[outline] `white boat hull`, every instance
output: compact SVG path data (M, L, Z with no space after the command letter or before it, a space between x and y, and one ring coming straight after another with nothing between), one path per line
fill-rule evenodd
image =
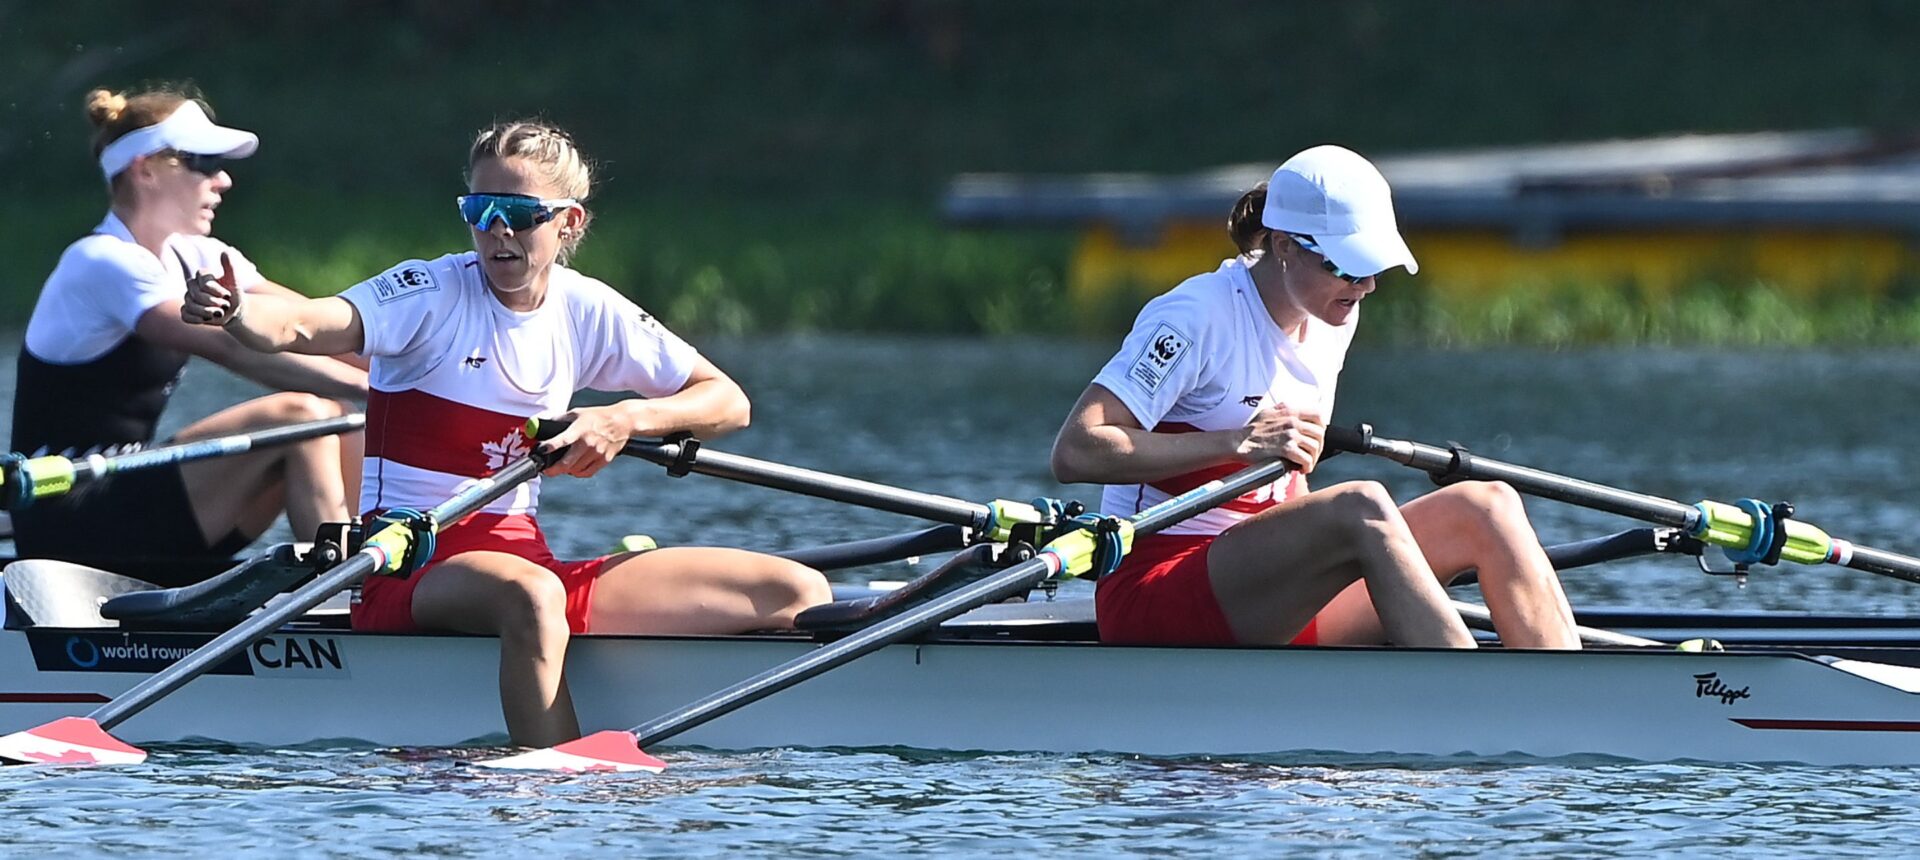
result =
M719 748L898 746L939 750L1105 751L1151 755L1271 755L1299 751L1396 755L1606 755L1633 759L1920 765L1920 669L1890 666L1878 681L1811 657L1785 653L1692 654L1661 651L1538 652L1315 648L1211 649L1103 646L1085 643L945 642L892 647L678 736L671 743ZM200 739L281 747L339 740L390 746L439 746L505 742L496 689L497 643L478 637L369 635L330 630L288 630L127 721L114 734L137 745ZM811 649L810 640L782 637L588 637L578 637L569 652L569 682L583 730L622 728L664 713ZM206 636L119 630L0 630L0 728L11 731L90 710Z

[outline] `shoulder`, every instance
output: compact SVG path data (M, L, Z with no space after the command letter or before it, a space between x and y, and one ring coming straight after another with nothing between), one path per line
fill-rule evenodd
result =
M131 279L152 280L164 274L165 269L157 258L138 245L113 236L96 234L81 238L73 243L63 252L54 276L83 276L89 280L118 274Z
M630 319L663 331L656 320L629 297L607 283L564 266L555 265L550 283L550 290L565 297L569 310L577 321L592 322Z
M1235 282L1225 271L1216 271L1193 276L1169 291L1149 301L1141 310L1135 328L1147 323L1170 325L1196 338L1231 317L1232 299Z
M613 287L605 282L566 266L555 263L550 275L550 289L564 296L571 306L587 307L630 306L634 303Z

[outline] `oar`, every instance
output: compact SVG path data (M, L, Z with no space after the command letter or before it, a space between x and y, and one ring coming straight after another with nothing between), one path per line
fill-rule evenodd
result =
M1622 647L1638 647L1661 646L1666 644L1657 641L1601 629L1575 625L1574 630L1583 644ZM1491 614L1484 606L1453 599L1452 604L1468 626L1478 629L1496 632Z
M1494 480L1506 482L1520 492L1677 528L1705 543L1725 548L1735 560L1749 563L1782 559L1810 565L1831 564L1920 583L1920 559L1852 544L1801 520L1777 518L1768 508L1750 500L1737 506L1708 500L1691 505L1477 456L1463 450L1375 436L1370 426L1362 424L1358 428L1328 427L1328 447L1380 456L1425 471L1439 480Z
M1046 518L1032 504L1003 500L982 504L723 452L702 446L697 439L668 440L636 439L628 442L621 453L665 466L670 476L679 477L690 472L971 528L980 540L1005 541L1015 525L1040 523ZM542 434L556 433L566 426L564 422L542 421Z
M1086 531L1073 531L1053 541L1031 560L1021 562L907 612L889 618L677 710L624 731L604 731L558 746L482 762L483 766L531 770L588 771L660 771L666 765L643 749L918 633L971 610L1030 589L1063 572L1074 576L1088 569L1101 539ZM1275 460L1208 483L1138 513L1125 520L1112 520L1124 554L1134 535L1149 534L1235 498L1284 474L1292 465Z
M5 464L5 492L0 494L0 506L12 511L31 504L34 500L61 495L111 474L235 455L256 449L356 431L364 428L365 416L357 413L332 418L158 447L114 456L93 455L76 458L54 455L33 457L7 456L15 460Z
M107 731L276 630L376 571L398 571L416 542L412 527L396 521L366 539L363 548L294 592L268 610L260 611L83 717L69 717L0 738L0 758L15 763L102 764L130 764L145 761L146 753L113 737ZM424 527L435 531L474 512L538 475L554 456L538 451L476 482L424 516Z

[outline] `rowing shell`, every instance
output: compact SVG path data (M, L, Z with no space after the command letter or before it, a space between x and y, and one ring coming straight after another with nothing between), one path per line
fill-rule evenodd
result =
M691 731L678 742L711 748L816 747L907 747L937 750L1113 752L1153 755L1280 755L1302 751L1371 755L1614 756L1631 759L1881 765L1920 765L1920 669L1885 662L1920 663L1910 626L1868 646L1737 647L1723 654L1630 649L1569 652L1302 647L1192 648L1113 646L1086 641L1085 609L1064 601L995 607L957 621L922 643L898 645ZM449 746L502 742L496 640L475 636L361 634L310 620L283 629L122 726L122 737L140 744L199 740L277 746L347 741L384 746ZM567 674L581 724L587 731L620 725L637 713L660 713L820 646L811 636L786 634L713 637L580 636L569 646ZM32 725L89 710L210 638L207 634L42 627L0 631L0 725ZM1741 632L1705 629L1699 616L1647 616L1646 625L1706 635L1757 636L1793 630L1802 638L1874 639L1862 626L1782 615Z

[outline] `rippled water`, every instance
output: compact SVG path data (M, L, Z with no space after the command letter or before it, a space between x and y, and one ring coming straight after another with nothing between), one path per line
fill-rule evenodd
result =
M1290 757L1225 760L1155 760L1121 756L953 755L900 750L674 751L668 774L650 777L500 775L463 765L482 751L262 750L171 747L135 769L0 771L0 847L71 854L368 854L398 851L453 856L610 853L736 856L746 852L874 856L910 853L1103 856L1121 853L1438 855L1891 854L1920 839L1919 769L1837 769L1566 761ZM1454 353L1359 351L1342 380L1340 421L1370 420L1385 435L1436 443L1457 439L1483 454L1680 499L1791 498L1805 518L1864 545L1920 554L1913 427L1920 421L1920 353L1701 353L1634 351ZM831 337L705 343L706 350L754 395L756 427L715 447L971 499L1060 495L1098 500L1091 487L1057 487L1046 475L1046 448L1066 408L1105 356L1105 345L1026 342L912 341ZM590 481L549 481L543 518L563 556L600 552L620 534L644 530L666 544L711 543L777 549L911 528L906 519L696 477L672 480L649 464L625 461ZM1642 559L1565 575L1578 604L1914 613L1914 586L1830 567L1763 570L1745 588L1699 574L1686 560ZM1574 540L1632 525L1617 518L1534 500L1529 509L1546 541ZM1403 499L1430 487L1424 476L1379 460L1338 457L1315 480L1382 479ZM248 390L203 366L189 376L172 416L200 415ZM848 579L899 576L899 567L850 572Z

